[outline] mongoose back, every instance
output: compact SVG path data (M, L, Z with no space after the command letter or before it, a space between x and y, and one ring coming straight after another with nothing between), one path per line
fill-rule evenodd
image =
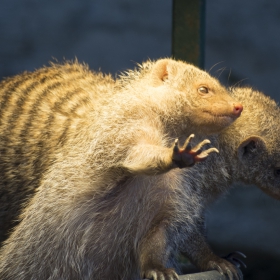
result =
M1 196L8 201L14 198L14 205L3 202L7 214L12 212L14 216L7 216L4 221L15 218L18 213L19 200L37 188L37 192L26 205L19 224L3 248L0 263L0 279L132 279L166 277L177 280L177 275L172 268L166 268L171 255L175 255L179 240L174 240L170 243L160 242L186 221L192 223L193 218L183 214L186 210L182 203L176 203L179 195L188 207L192 194L182 189L182 170L207 156L215 148L204 149L204 136L216 133L230 125L241 113L242 105L233 100L219 82L194 66L169 59L164 59L156 62L149 62L115 80L110 77L90 72L87 67L76 64L55 65L30 73L25 73L2 82L0 98L1 110L0 141L1 149ZM193 150L187 141L182 149L175 140L179 138L184 142L192 132L196 135L195 139L203 141ZM178 223L172 223L179 217Z
M19 213L21 205L34 191L39 184L42 175L59 153L59 149L67 142L69 135L76 137L75 133L80 133L74 128L82 119L87 110L93 105L94 100L112 92L116 82L110 76L106 76L100 73L91 73L86 66L75 63L67 63L63 65L55 65L37 70L33 73L25 73L2 81L0 87L0 215L0 242L4 240L12 226L17 223ZM76 85L73 80L79 81Z

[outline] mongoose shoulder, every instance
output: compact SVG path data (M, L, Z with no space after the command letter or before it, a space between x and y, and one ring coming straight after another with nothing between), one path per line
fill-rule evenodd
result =
M184 179L181 167L190 166L208 155L213 149L204 150L204 137L223 130L241 115L242 105L227 94L227 90L205 72L191 65L169 59L154 62L147 62L117 79L91 72L84 66L77 64L54 65L31 73L25 73L2 82L0 92L1 110L0 141L1 159L0 165L1 179L1 197L14 199L14 204L4 204L8 213L18 214L19 201L37 189L36 193L25 206L20 222L2 249L0 261L0 276L4 279L13 279L21 275L21 279L91 279L136 279L164 275L176 279L176 274L172 268L167 269L168 261L176 253L180 239L167 243L165 238L172 238L173 231L181 228L182 217L174 223L186 210L192 212L188 205L192 195L188 189L182 189ZM193 132L200 144L195 150L186 145L184 152L174 143L176 137L183 141ZM183 215L191 224L194 219L189 215Z

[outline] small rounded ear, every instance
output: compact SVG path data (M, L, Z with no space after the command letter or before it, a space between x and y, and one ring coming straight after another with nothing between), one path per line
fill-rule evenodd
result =
M164 81L168 79L170 75L171 74L173 61L170 59L161 59L157 61L156 61L152 69L151 75L152 81L155 86L157 86L161 85Z
M239 160L244 161L249 160L255 158L258 154L262 154L262 152L266 150L266 145L264 140L262 137L253 135L249 137L244 140L239 144L237 153Z

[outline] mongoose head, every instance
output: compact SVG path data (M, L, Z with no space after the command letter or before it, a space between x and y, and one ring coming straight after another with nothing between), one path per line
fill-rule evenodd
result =
M171 109L180 113L181 122L186 117L188 124L188 129L192 128L193 133L205 133L209 134L218 132L228 126L240 116L243 108L242 105L229 95L227 90L214 78L207 73L192 65L183 62L170 59L162 59L155 62L151 67L150 82L156 87L158 92L156 93L157 101L160 105L162 99L169 100L169 104L175 104L177 108Z
M232 90L234 96L244 104L244 111L240 119L233 125L233 129L229 128L229 134L233 139L235 136L239 143L236 143L237 151L237 163L238 171L241 180L249 184L254 184L268 194L277 199L280 199L280 113L280 109L276 102L267 96L250 88L237 88ZM231 134L235 131L237 136Z

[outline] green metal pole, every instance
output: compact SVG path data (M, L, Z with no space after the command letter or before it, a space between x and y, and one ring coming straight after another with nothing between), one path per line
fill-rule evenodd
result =
M204 67L204 48L205 26L205 0L173 0L173 14L172 37L172 56L176 59L182 60L193 64L203 69Z

